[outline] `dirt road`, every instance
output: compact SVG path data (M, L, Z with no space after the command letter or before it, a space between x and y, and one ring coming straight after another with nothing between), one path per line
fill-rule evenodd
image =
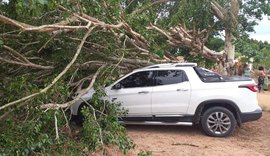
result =
M138 146L136 149L128 153L128 155L136 155L141 151L152 151L153 155L162 156L197 155L235 155L239 156L250 155L254 156L259 155L270 155L270 93L268 92L258 94L259 104L266 110L263 114L263 116L260 120L243 124L240 128L237 128L231 136L226 138L217 138L209 137L203 134L200 129L195 127L173 126L127 126L128 134L135 142Z

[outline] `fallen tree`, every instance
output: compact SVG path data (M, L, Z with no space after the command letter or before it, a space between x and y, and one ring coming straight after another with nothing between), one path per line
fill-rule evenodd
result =
M1 152L8 153L26 150L25 154L40 153L45 153L49 150L54 150L54 146L58 147L60 142L73 149L82 151L86 153L90 150L94 151L109 144L117 145L125 152L133 147L133 143L125 135L123 128L117 124L117 117L122 111L117 107L111 107L97 98L91 103L87 102L90 108L85 111L86 123L84 127L84 136L76 143L83 144L78 149L74 146L68 144L71 138L76 140L76 135L71 129L65 111L93 86L98 91L100 96L104 95L101 88L110 83L120 75L134 69L156 63L178 62L176 58L179 54L179 49L184 47L188 49L189 54L202 56L208 60L221 63L225 67L232 66L234 34L237 23L238 5L233 5L229 11L215 1L206 1L212 12L221 21L225 22L227 14L233 15L229 22L227 33L224 50L218 51L205 46L215 26L215 21L203 21L197 25L195 16L192 21L187 14L188 22L183 22L177 18L173 17L174 7L181 7L180 3L194 5L200 10L201 6L196 3L169 0L151 1L128 1L123 4L121 0L115 1L76 2L70 1L59 2L55 1L49 2L45 0L34 1L29 4L23 1L11 1L7 4L0 3L1 10L0 19L1 28L0 33L0 76L4 78L0 85L1 102L0 107L0 119L3 127L8 127L18 134L26 133L29 140L14 136L4 138L0 143L1 147L14 147ZM73 99L69 99L73 93L81 90L80 94ZM20 145L16 144L16 139L24 140ZM177 23L167 22L168 17L172 21L177 19ZM30 136L33 130L38 137ZM56 129L53 135L48 129ZM8 136L9 132L5 130L4 134ZM51 140L54 135L57 141ZM188 23L194 23L194 27ZM64 151L57 149L60 153ZM177 9L183 11L183 8Z

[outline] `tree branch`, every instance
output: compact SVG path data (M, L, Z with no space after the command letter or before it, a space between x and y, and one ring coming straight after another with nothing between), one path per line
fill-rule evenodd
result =
M57 140L59 140L58 125L58 122L56 114L56 112L54 113L55 125L56 139Z
M41 47L37 52L38 53L40 53L41 50L46 47L49 42L57 35L55 34Z
M217 18L221 20L222 21L226 20L225 19L226 12L224 8L223 8L218 4L219 3L214 0L211 2L210 1L212 11L213 11Z
M35 64L31 62L25 57L15 50L8 46L4 45L3 44L3 48L7 50L11 53L16 60L18 60L18 61L14 61L6 59L5 59L2 57L0 57L0 61L5 62L11 64L19 65L29 67L41 69L52 69L55 67L49 66L44 66L36 64ZM21 62L18 62L19 60ZM16 56L18 57L15 57Z
M148 50L147 50L149 47L147 40L140 34L135 31L125 22L118 22L120 23L113 25L115 24L106 24L106 23L95 18L82 13L80 14L74 13L62 6L59 6L60 9L68 12L79 19L83 20L83 21L87 22L91 21L94 25L111 30L114 29L118 29L122 28L126 30L126 32L130 34L134 40L135 41L130 40L128 40L133 42L129 42L133 45L138 49L144 52L148 52ZM115 32L114 35L117 35Z
M68 108L73 104L79 100L80 100L83 95L84 95L92 88L95 81L101 70L102 69L106 66L104 65L100 67L97 71L92 78L91 82L87 88L82 90L79 94L79 95L76 96L76 98L66 103L62 104L58 104L52 103L40 105L42 106L39 108L44 109L55 109L64 108Z
M211 50L204 46L204 43L199 39L204 32L206 30L196 32L192 31L188 31L183 27L180 25L170 29L170 32L167 32L153 25L147 28L150 29L154 29L156 30L165 36L169 40L167 40L172 46L181 47L185 46L194 50L194 52L202 54L205 57L214 60L219 61L223 57L224 51L220 52L218 52Z
M237 20L238 17L239 9L239 6L240 8L238 0L231 0L231 14L233 23L233 27L237 27L236 26L238 22L238 18Z
M65 26L68 24L76 20L78 18L74 17L68 18L67 20L63 21L50 25L34 26L27 24L14 20L2 15L0 15L0 22L14 26L23 30L24 31L42 32L50 32L55 31L61 29L88 29L88 26Z
M90 35L91 31L96 27L94 26L90 28L89 28L88 32L85 34L79 46L78 47L77 51L74 56L70 63L66 66L64 70L51 82L51 84L46 87L38 92L35 93L30 95L17 100L3 105L3 106L0 107L0 110L4 109L11 106L23 101L27 100L43 93L47 92L47 90L51 88L63 75L67 72L74 63L79 55L83 46L84 43L87 38Z
M94 120L95 120L99 130L100 137L100 141L102 145L104 144L103 141L102 129L98 121L97 122L96 111L97 111L91 104L86 101L87 100L81 99L92 109L93 113Z
M135 31L125 22L120 22L117 24L108 24L95 18L82 13L78 14L71 11L67 9L62 6L58 6L60 10L65 11L71 14L72 18L68 19L67 21L63 21L55 24L48 25L34 26L19 22L11 19L2 15L0 15L0 23L1 21L7 24L12 25L21 29L24 31L41 32L53 32L54 36L56 33L54 35L54 32L60 32L58 31L60 28L60 31L64 30L83 29L88 29L91 23L92 24L102 28L106 28L103 30L108 30L113 32L117 37L121 37L121 33L119 34L114 32L113 29L117 29L118 30L121 28L125 30L125 32L132 38L128 40L132 45L141 51L147 53L149 52L149 45L147 40L140 34ZM85 26L66 26L71 22L76 20L81 20L82 22L86 22L89 23ZM156 2L153 2L153 4L157 4L159 3L169 1L167 0L160 0ZM45 43L45 45L41 47L39 51L47 44L50 40Z
M7 50L13 54L14 55L20 58L18 59L26 63L30 63L31 62L18 52L10 47L9 46L3 45L3 48Z
M231 0L231 11L234 16L238 16L239 10L240 5L239 4L238 0Z
M135 10L130 14L133 15L139 14L148 9L154 6L155 5L156 5L169 2L170 1L176 1L174 0L156 0L151 3L141 8L139 8Z
M1 57L0 56L0 61L11 64L20 65L22 66L35 68L49 70L47 69L52 69L55 67L49 66L45 66L34 64L30 62L31 63L26 63L14 61L5 59Z

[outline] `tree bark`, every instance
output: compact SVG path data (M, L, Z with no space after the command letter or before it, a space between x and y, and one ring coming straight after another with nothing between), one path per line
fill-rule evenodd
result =
M213 0L212 0L211 5L211 9L214 15L223 23L224 23L225 31L225 45L224 49L226 58L224 59L225 63L223 66L223 68L225 68L227 72L222 74L234 75L233 70L235 55L235 47L234 43L235 39L234 32L237 28L238 21L239 7L239 1L237 0L230 0L230 8L231 9L227 10L220 5L217 1Z
M224 50L227 56L226 59L226 64L225 66L229 75L233 75L233 70L232 68L234 64L235 54L235 47L234 42L235 38L233 34L230 30L225 30L225 45Z

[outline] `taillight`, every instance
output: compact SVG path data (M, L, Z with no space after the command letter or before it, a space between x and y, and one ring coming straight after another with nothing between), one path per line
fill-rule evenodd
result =
M240 85L239 88L246 88L254 92L257 92L258 90L257 85L253 84L248 84L250 85Z

